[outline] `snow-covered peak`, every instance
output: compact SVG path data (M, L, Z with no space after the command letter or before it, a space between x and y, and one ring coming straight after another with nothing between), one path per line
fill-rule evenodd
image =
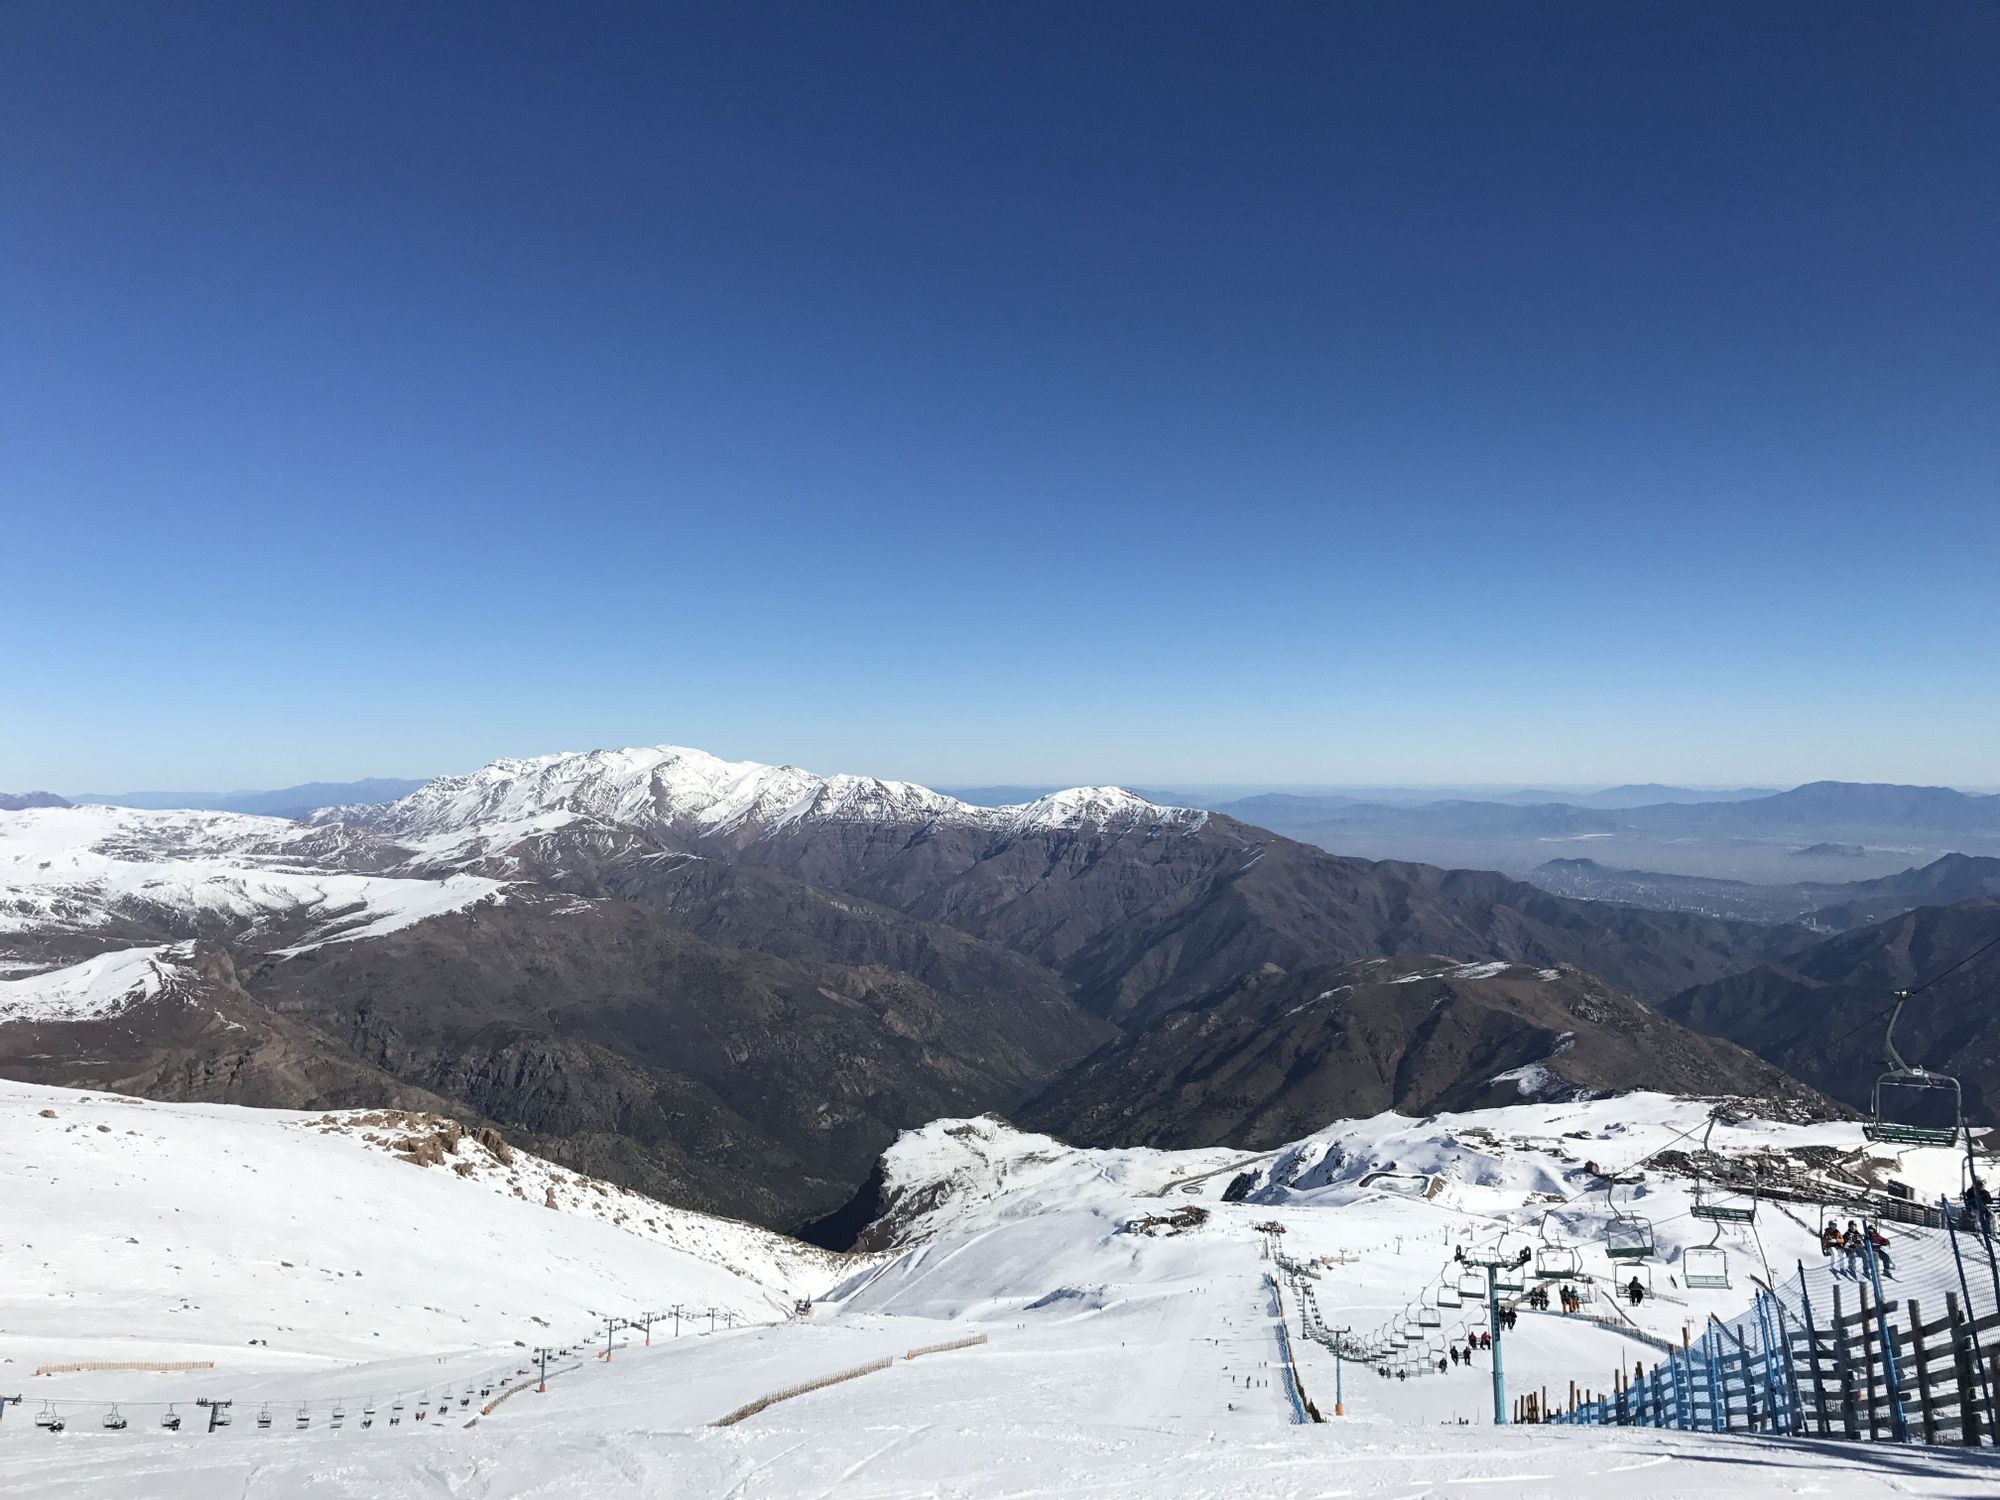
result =
M993 810L1005 815L1005 826L1011 831L1073 829L1087 826L1132 827L1174 823L1193 831L1206 822L1207 814L1196 810L1162 807L1114 785L1073 788L1045 795L1029 803Z
M1122 788L1080 787L1014 806L982 808L910 782L849 774L822 775L793 766L727 761L699 749L664 745L498 760L468 775L438 778L398 801L378 806L324 809L312 816L315 823L362 825L426 853L489 852L576 822L702 838L727 834L761 837L804 822L938 824L1014 834L1095 826L1114 828L1167 825L1191 832L1205 822L1205 813L1156 806Z

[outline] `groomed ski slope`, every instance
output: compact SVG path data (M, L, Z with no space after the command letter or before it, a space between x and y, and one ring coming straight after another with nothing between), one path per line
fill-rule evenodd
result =
M1079 1152L987 1120L938 1123L905 1137L887 1159L889 1190L904 1190L906 1253L848 1266L808 1321L622 1345L610 1363L586 1359L475 1423L326 1431L247 1425L212 1436L102 1431L82 1404L69 1431L53 1438L21 1420L80 1376L37 1381L0 1366L29 1399L0 1426L0 1491L62 1500L214 1497L662 1496L1053 1497L1555 1496L1968 1495L2000 1491L2000 1469L1981 1456L1616 1430L1491 1428L1487 1367L1398 1384L1347 1368L1346 1416L1321 1426L1295 1426L1284 1386L1261 1222L1283 1222L1288 1256L1329 1259L1314 1284L1324 1314L1359 1327L1402 1308L1434 1275L1454 1240L1540 1219L1527 1197L1563 1165L1513 1141L1587 1131L1606 1165L1623 1165L1694 1124L1702 1105L1646 1097L1415 1122L1390 1116L1328 1128L1296 1150L1248 1162L1264 1202L1220 1202L1243 1157L1231 1152ZM1506 1350L1514 1390L1596 1378L1653 1350L1597 1326L1524 1315ZM892 1365L774 1406L730 1428L707 1424L762 1393L886 1357ZM1385 1162L1451 1176L1430 1198L1357 1185ZM1330 1413L1334 1372L1322 1349L1304 1342L1287 1298L1308 1392ZM1191 1204L1210 1210L1205 1224L1177 1233L1128 1233L1126 1221ZM1859 1139L1854 1126L1759 1126L1762 1139ZM160 1392L243 1382L222 1370L204 1380L152 1375ZM987 1344L904 1360L906 1350L983 1332ZM433 1260L432 1302L473 1294ZM72 1309L81 1322L113 1322L120 1309L108 1296ZM1664 1242L1676 1187L1652 1183ZM1494 1145L1445 1144L1476 1128L1493 1132ZM333 1355L315 1381L353 1380ZM376 1152L384 1167L422 1180L427 1174ZM433 1237L457 1245L461 1226L438 1224ZM1662 1303L1661 1327L1691 1311ZM522 1246L530 1266L556 1246Z

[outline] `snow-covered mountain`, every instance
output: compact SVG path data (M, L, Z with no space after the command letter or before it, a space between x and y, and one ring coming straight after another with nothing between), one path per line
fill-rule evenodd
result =
M907 782L743 762L664 745L499 761L383 804L324 809L299 822L226 812L89 807L0 812L0 980L44 981L12 992L0 1021L0 1070L25 1079L208 1101L321 1107L379 1100L499 1122L518 1142L656 1195L785 1227L823 1216L847 1199L898 1130L937 1116L1019 1109L1106 1042L1262 973L1394 955L1579 968L1646 1000L1789 953L1786 931L1573 902L1495 876L1348 860L1216 814L1158 805L1118 787L1069 788L1005 807L980 806ZM1438 1089L1487 1079L1542 1055L1445 1057ZM1589 1088L1672 1084L1647 1051L1627 1049ZM1288 1021L1300 1058L1321 1055L1317 1013ZM182 977L146 988L162 961ZM1214 1139L1246 1144L1220 1119Z
M792 766L727 761L694 748L658 746L498 760L468 775L437 778L395 802L321 809L310 818L315 825L366 828L432 859L464 861L493 855L556 832L622 829L683 839L748 841L802 824L934 825L1011 836L1085 827L1198 831L1208 815L1193 809L1159 807L1119 787L1072 788L1014 806L980 807L908 782L849 774L821 775Z
M327 941L381 936L428 917L503 898L501 883L470 874L428 879L382 873L405 857L366 831L338 825L309 826L283 819L227 813L76 806L0 813L0 973L47 966L63 938L100 950L127 938L210 936L255 944L283 942L294 952Z

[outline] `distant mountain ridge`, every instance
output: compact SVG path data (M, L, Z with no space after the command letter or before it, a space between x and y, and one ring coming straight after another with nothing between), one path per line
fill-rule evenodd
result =
M1877 876L1952 852L2000 857L2000 794L1970 794L1949 788L1821 781L1770 794L1699 800L1670 799L1633 806L1585 805L1620 797L1543 801L1459 798L1413 803L1356 800L1347 796L1270 795L1215 804L1214 811L1254 819L1277 831L1337 852L1524 873L1546 862L1555 845L1569 843L1616 868L1790 885L1815 861L1831 872L1836 860L1859 876Z
M19 811L41 808L58 808L72 806L68 800L56 794L43 791L32 791L25 793L0 793L0 811Z
M318 808L336 804L369 804L390 801L408 794L426 783L420 779L372 777L350 782L312 782L278 789L225 792L142 791L114 794L78 793L68 800L72 803L154 809L212 810L294 818Z

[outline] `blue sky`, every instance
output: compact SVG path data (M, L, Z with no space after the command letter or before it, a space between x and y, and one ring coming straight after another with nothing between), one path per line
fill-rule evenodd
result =
M654 741L937 781L1997 781L2000 516L2000 8L1969 5L669 5L12 3L0 12L0 788L224 787L469 768L495 755Z

